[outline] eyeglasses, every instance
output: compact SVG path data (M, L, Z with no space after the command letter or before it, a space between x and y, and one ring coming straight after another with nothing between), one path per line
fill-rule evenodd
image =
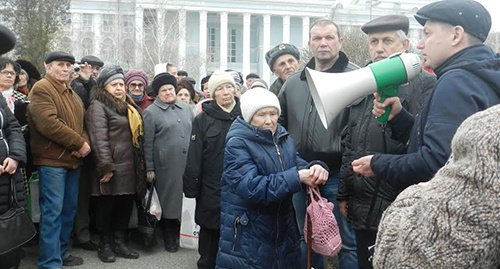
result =
M139 83L140 84L132 83L129 85L132 89L135 89L137 87L142 88L144 85L145 84Z
M11 76L15 76L18 74L14 71L11 71L4 70L0 71L1 74L6 76L10 74Z

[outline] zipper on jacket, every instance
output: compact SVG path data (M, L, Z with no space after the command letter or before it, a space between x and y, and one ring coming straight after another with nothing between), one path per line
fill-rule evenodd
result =
M238 224L240 219L239 216L237 216L234 222L234 234L233 238L232 251L235 251L236 242L237 236L237 232Z
M277 232L275 240L275 251L277 259L277 265L278 269L281 268L280 263L280 261L278 257L278 247L277 249L278 244L280 227L279 223L280 211L282 203L282 201L280 201L277 212L276 224L277 228ZM275 146L280 164L282 172L284 172L284 168L283 163L281 158L281 154L278 146L276 142L274 134L273 135L273 142Z

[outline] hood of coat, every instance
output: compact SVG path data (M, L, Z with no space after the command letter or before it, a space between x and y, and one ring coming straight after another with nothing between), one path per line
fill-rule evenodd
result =
M221 109L221 107L217 104L215 100L210 100L203 103L202 106L203 113L205 113L214 118L220 120L227 120L232 121L237 117L241 115L240 104L239 100L236 96L235 99L236 104L233 109L230 113L228 113Z
M249 140L254 141L257 143L266 144L272 144L276 141L277 142L287 137L288 133L284 127L279 124L277 125L277 129L274 134L274 142L273 140L273 135L271 131L267 130L254 126L246 122L240 115L233 123L226 137L226 142L233 137L238 137Z
M438 78L447 72L453 69L463 69L469 71L488 83L498 96L500 96L500 77L497 72L500 68L500 54L495 54L487 45L482 44L480 45L472 46L459 51L449 58L434 70Z
M124 96L126 97L125 102L120 99L116 98L109 93L105 90L97 87L94 87L91 91L91 100L96 100L102 103L117 113L121 115L128 115L128 104L133 105L140 114L141 110L137 106L133 100L126 94Z

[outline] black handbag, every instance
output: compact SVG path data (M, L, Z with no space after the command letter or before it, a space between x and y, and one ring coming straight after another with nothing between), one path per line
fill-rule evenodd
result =
M11 176L10 181L9 208L6 212L0 215L0 255L7 253L21 246L31 240L36 234L36 229L29 216L28 210L20 206L18 202L15 183Z
M139 196L136 200L138 221L138 226L137 230L132 233L132 240L142 247L145 248L149 248L154 246L158 243L155 236L155 232L158 221L155 216L154 216L149 213L149 209L151 205L152 197L153 195L154 183L148 184L149 195L146 197L144 206Z

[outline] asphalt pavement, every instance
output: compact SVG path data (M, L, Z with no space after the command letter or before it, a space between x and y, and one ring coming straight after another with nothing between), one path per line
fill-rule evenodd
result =
M144 250L131 241L128 245L141 254L137 260L127 259L117 257L115 263L103 263L97 256L97 251L89 251L78 248L71 249L71 254L73 254L83 258L84 264L80 266L70 267L63 267L66 269L72 268L77 269L111 269L115 268L120 269L137 268L160 269L197 269L196 263L199 257L197 250L187 249L180 248L178 252L172 253L165 251L162 238L158 237L158 244L150 250ZM22 259L20 269L34 269L38 267L36 263L38 256L38 244L34 243L30 243L28 246L24 246L23 249L25 250L26 256ZM98 242L98 238L93 238L93 242Z

